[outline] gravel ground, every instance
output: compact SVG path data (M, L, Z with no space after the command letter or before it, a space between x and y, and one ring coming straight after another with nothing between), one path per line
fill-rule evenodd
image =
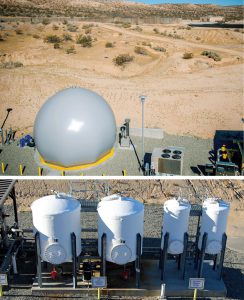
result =
M226 252L224 267L223 279L226 285L228 292L227 299L232 300L244 300L244 253L240 253L227 249ZM150 238L151 241L155 240L155 245L158 244L160 237L160 231L162 220L162 213L163 205L145 205L145 238ZM20 300L29 299L43 299L46 297L35 297L31 295L31 291L29 287L25 289L19 289L13 288L8 291L5 291L5 295L3 299L16 299ZM19 212L19 218L20 222L19 223L21 228L32 228L32 220L30 212ZM97 217L96 213L86 213L82 215L83 221L90 226L96 227L96 223ZM74 298L81 299L81 297L77 295L71 296L62 296L53 298L51 299L67 298L65 299ZM6 210L7 213L11 212L11 208L9 205ZM90 297L83 297L86 299L94 299ZM9 218L9 224L13 221ZM152 297L146 299L158 299ZM134 298L129 299L142 299L143 298ZM222 299L220 298L210 298L213 299ZM124 297L123 299L127 299L129 298ZM31 281L28 283L31 285Z
M155 147L170 146L179 146L185 148L183 167L183 175L199 175L199 171L198 167L209 162L209 153L213 147L213 141L210 139L203 139L192 137L169 135L164 132L164 139L145 138L145 161L149 158L152 152ZM122 175L122 171L126 168L127 175L136 176L142 175L139 169L139 165L134 150L126 150L118 148L117 141L116 143L114 157L98 167L83 171L70 172L66 172L66 175L80 175L81 172L85 175L100 175L104 174L108 176L118 176ZM2 151L0 151L0 162L4 162L6 168L5 175L20 175L19 166L21 164L25 167L24 171L24 175L38 175L38 166L34 158L34 148L18 148L17 141L6 146L2 147ZM141 158L141 138L133 136L131 138L136 148L139 158ZM60 175L60 171L43 170L43 175Z

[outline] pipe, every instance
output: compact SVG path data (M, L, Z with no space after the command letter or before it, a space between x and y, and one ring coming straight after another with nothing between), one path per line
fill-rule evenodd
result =
M17 266L16 259L16 253L17 255L16 251L12 256L12 262L13 270L14 274L18 274Z

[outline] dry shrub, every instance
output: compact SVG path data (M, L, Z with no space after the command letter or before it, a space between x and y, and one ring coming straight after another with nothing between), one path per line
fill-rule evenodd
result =
M183 55L184 60L185 59L189 59L193 58L194 54L193 56L193 53L189 52L185 52Z
M54 43L54 49L60 49L60 44L58 43Z
M67 24L67 30L70 32L77 32L78 28L79 27L74 24Z
M63 40L66 41L72 41L73 40L71 35L69 34L65 34L67 33L63 34Z
M159 34L159 29L157 28L155 28L153 29L154 33Z
M115 64L115 65L120 66L124 66L125 64L130 62L133 61L134 57L128 54L121 54L117 56L113 59L113 60Z
M156 46L152 47L153 50L161 52L166 52L166 49L162 47L158 46Z
M40 39L40 36L37 34L33 34L32 37L36 39Z
M59 25L58 27L55 23L52 27L53 30L58 30L59 29Z
M18 29L15 30L16 34L18 35L22 35L23 33L23 31L22 30L18 28Z
M49 43L54 43L52 44L59 43L63 40L59 37L60 36L55 35L49 35L44 38L44 42Z
M92 47L92 37L89 35L79 35L77 38L76 43L82 45L84 47Z
M105 47L108 48L113 48L114 46L115 45L111 42L106 42Z
M0 68L7 69L13 69L21 67L23 67L23 63L16 61L17 62L9 61L7 62L3 62L0 64Z
M82 27L82 29L86 29L84 30L90 29L95 26L93 25L95 24L91 23L89 24L84 24Z
M221 59L220 55L214 52L210 51L206 51L208 50L204 51L201 53L201 55L206 56L209 58L211 58L215 61L221 61Z
M46 18L42 20L42 24L45 25L46 25L50 24L50 20Z
M136 46L134 50L135 53L137 54L144 55L148 55L148 53L146 49L142 47L138 46Z
M66 49L66 53L69 54L75 54L76 52L75 47L73 46L69 47L71 48Z

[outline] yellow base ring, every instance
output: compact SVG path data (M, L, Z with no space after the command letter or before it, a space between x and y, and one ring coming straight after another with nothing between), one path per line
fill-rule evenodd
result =
M41 164L45 165L53 169L55 169L61 171L73 171L77 170L84 169L97 166L102 163L109 159L110 158L114 155L114 148L113 148L110 150L104 155L95 162L93 163L76 166L68 167L60 166L50 163L46 162L40 154L40 160Z

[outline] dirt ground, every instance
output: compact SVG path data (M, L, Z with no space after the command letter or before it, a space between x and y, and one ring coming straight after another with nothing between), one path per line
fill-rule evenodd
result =
M69 32L66 24L56 22L47 25L16 22L5 22L0 25L0 33L4 40L0 42L0 64L10 61L23 63L23 67L11 69L0 68L0 118L2 123L5 118L7 108L13 108L5 123L5 128L12 127L17 130L18 135L31 132L37 112L45 101L56 92L66 87L77 86L88 88L101 94L110 104L114 112L118 126L122 123L126 117L131 117L131 127L141 127L141 105L138 97L141 93L147 95L147 101L145 105L145 127L160 128L171 134L196 136L203 138L212 138L216 129L227 130L242 130L243 78L243 35L242 30L202 28L191 28L178 25L143 25L126 28L120 25L112 24L95 23L88 30L93 40L93 46L89 49L76 44L76 37L80 34L84 35L87 29L82 28L85 23L76 21L77 32ZM44 42L45 37L53 33L61 37L65 34L70 34L73 41L64 41L60 43L60 49L54 49L54 45ZM134 61L122 68L115 65L113 59L117 54L128 53L134 56ZM201 54L205 49L215 52L221 56L222 60L218 62ZM146 50L147 55L137 54L133 51L137 45ZM182 59L185 52L193 52L193 59ZM65 53L72 45L75 49L76 54ZM113 43L114 47L110 48L104 47L107 42ZM166 52L155 51L157 47L165 48Z

